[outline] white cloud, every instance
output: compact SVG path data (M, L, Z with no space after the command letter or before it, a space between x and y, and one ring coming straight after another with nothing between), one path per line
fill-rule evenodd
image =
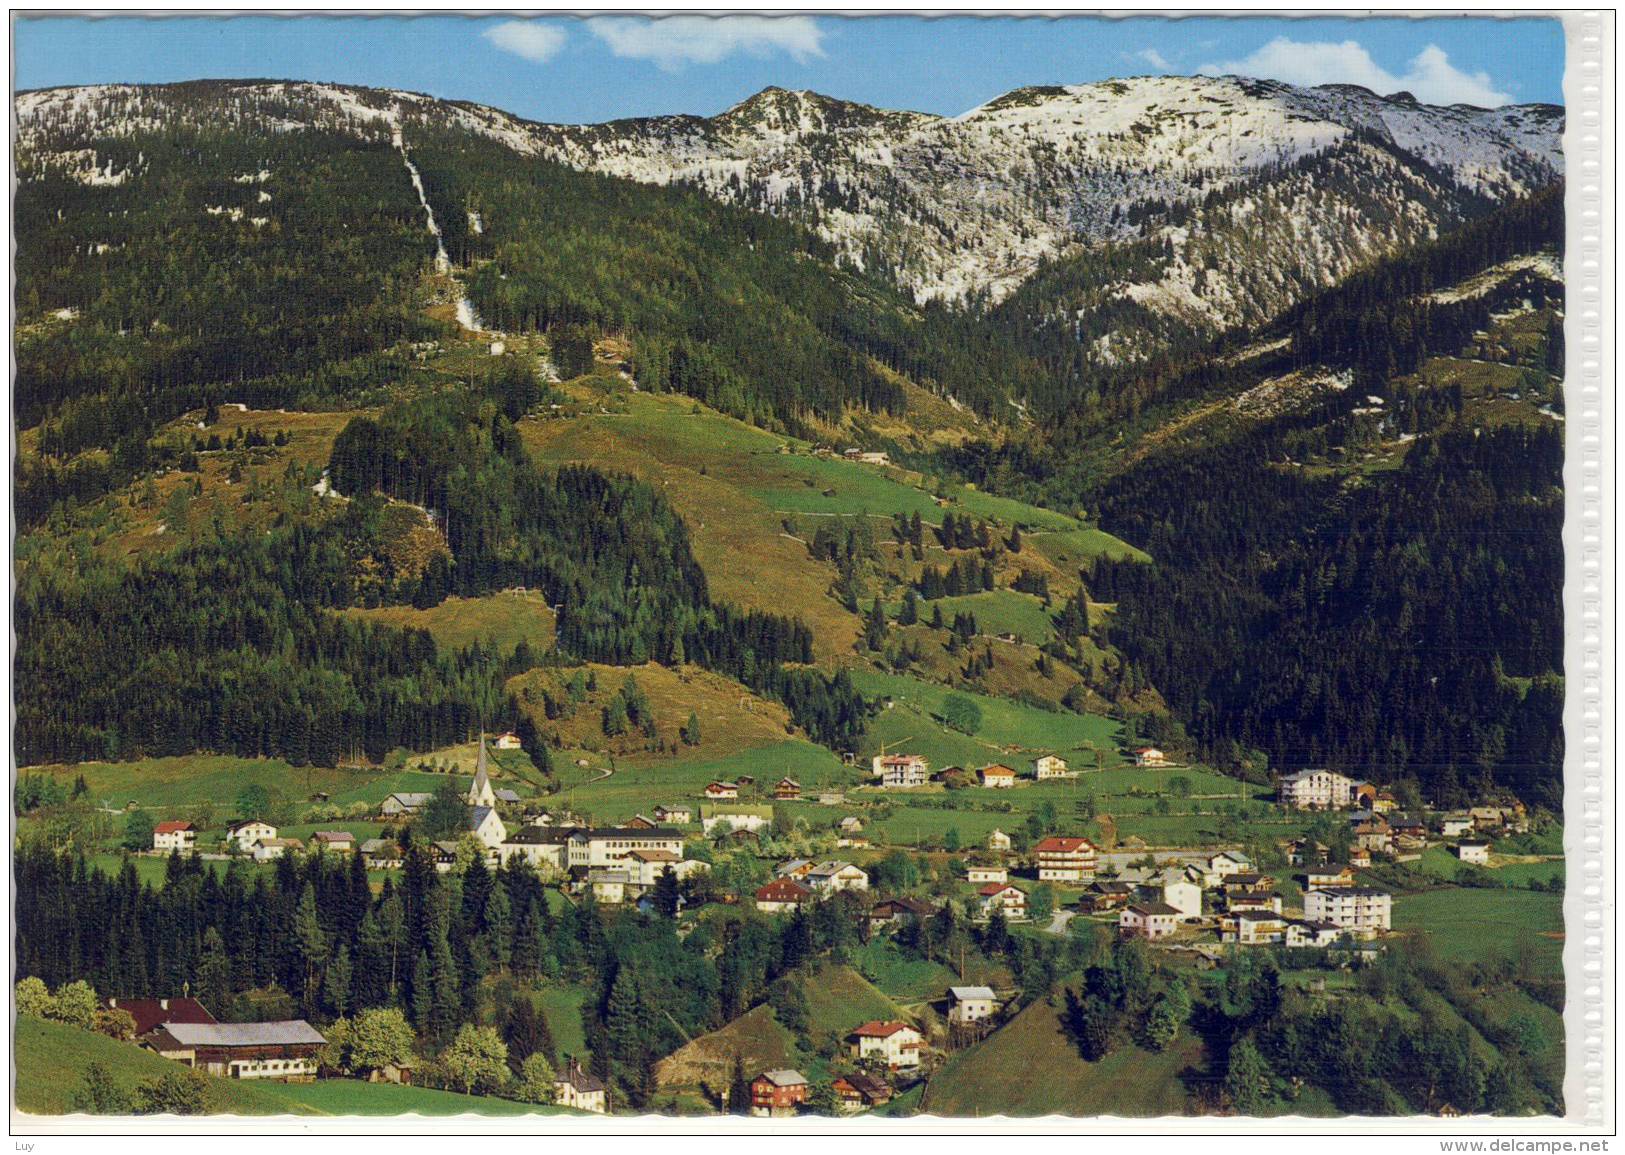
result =
M1397 75L1381 67L1358 41L1298 42L1280 36L1242 59L1200 66L1200 75L1243 75L1308 86L1337 83L1362 85L1384 96L1406 90L1424 103L1444 105L1458 102L1492 108L1510 102L1511 95L1495 88L1487 72L1466 73L1453 66L1444 50L1430 44L1408 63L1404 72Z
M650 60L669 71L688 63L713 64L739 52L760 58L781 51L799 62L822 55L823 31L811 17L723 16L680 15L660 18L607 16L591 18L589 28L619 57Z
M1157 70L1166 72L1174 70L1174 66L1167 61L1157 49L1148 47L1135 53L1135 57L1147 63Z
M566 33L556 25L513 19L486 29L482 35L500 49L534 62L547 62L561 50L566 40Z

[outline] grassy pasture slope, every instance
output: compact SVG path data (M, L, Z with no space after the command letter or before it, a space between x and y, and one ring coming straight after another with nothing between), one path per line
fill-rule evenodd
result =
M787 710L779 703L761 698L730 678L693 666L672 669L650 663L637 667L614 667L590 663L581 667L559 668L540 667L514 677L507 686L544 736L558 735L561 747L592 749L615 755L617 765L647 765L671 761L666 753L647 750L650 740L635 726L620 738L606 738L602 728L603 709L621 690L631 675L648 700L661 744L675 742L692 711L700 722L701 741L698 747L682 747L681 758L715 760L760 747L781 743L794 734ZM596 690L587 690L570 717L546 718L544 694L561 704L569 701L567 686L578 670L596 680Z
M448 649L460 649L477 642L494 641L500 650L510 650L523 639L539 654L553 647L556 615L540 593L517 594L502 593L474 599L449 598L437 606L424 610L408 606L389 606L370 609L353 608L342 611L346 615L400 628L425 629L433 635L437 644Z
M786 533L784 519L793 515L801 537L809 537L818 517L840 514L868 514L878 518L917 513L930 525L941 524L942 512L920 474L813 455L811 444L763 431L677 396L625 392L614 394L613 412L587 413L574 419L526 420L520 427L528 448L543 462L581 461L642 476L661 489L683 515L694 536L695 551L716 596L747 607L799 615L815 632L820 658L849 652L861 628L858 620L826 594L836 575L832 565L811 561L804 543ZM1062 568L1066 573L1104 551L1134 552L1125 544L1070 517L951 484L942 490L953 512L1065 535L1066 549L1074 554Z
M130 801L156 809L185 808L205 801L228 809L246 786L257 784L299 800L317 791L328 793L334 802L341 804L364 798L375 803L390 791L406 789L431 790L439 777L414 773L388 774L379 770L342 770L314 767L294 767L278 759L248 759L223 755L195 754L118 763L90 762L71 766L55 765L30 768L29 772L51 774L70 788L76 776L83 773L93 799L121 807Z
M1045 609L1039 597L1007 588L1001 588L990 591L919 602L921 615L928 620L935 608L940 607L945 621L951 624L956 614L968 612L975 616L979 633L988 636L1014 634L1023 641L1037 645L1047 643L1054 636L1054 622L1050 611ZM902 603L897 601L886 608L894 620Z
M771 1008L762 1004L717 1030L693 1040L659 1062L656 1069L660 1088L697 1086L703 1082L718 1088L727 1087L736 1055L742 1059L747 1073L794 1065L795 1045L789 1031L779 1023Z
M808 1010L809 1034L816 1044L824 1035L840 1038L865 1021L910 1018L903 1008L851 967L827 965L802 984Z
M1185 1067L1201 1062L1201 1041L1184 1036L1163 1053L1150 1053L1131 1046L1119 1049L1095 1064L1084 1061L1061 1027L1056 1010L1043 1001L1026 1007L1009 1023L982 1042L954 1056L931 1081L920 1107L924 1112L952 1116L1006 1115L1013 1116L1047 1115L1145 1117L1175 1113L1186 1096L1178 1075Z
M1528 949L1540 971L1554 978L1561 974L1564 936L1563 895L1512 890L1447 888L1418 893L1396 895L1393 904L1394 929L1426 935L1439 957L1455 962L1471 962L1511 956Z
M617 765L613 774L604 777L601 769L570 766L560 771L561 796L568 805L591 814L595 821L619 821L660 804L689 803L698 817L705 787L710 781L747 775L756 778L756 796L741 796L740 803L771 802L773 784L786 775L797 779L807 793L852 786L864 777L859 771L844 766L828 750L801 739L791 739L751 749L720 759L705 758L702 747L698 756L656 765Z
M1120 764L1121 756L1116 752L1121 727L1109 719L1063 711L1053 713L1007 700L944 687L905 676L885 674L871 669L853 670L853 682L866 697L889 695L895 703L872 724L869 737L874 744L905 739L907 730L942 730L936 719L948 694L961 693L975 701L982 711L982 726L973 737L947 731L927 737L920 733L920 742L940 747L944 756L940 760L925 749L919 749L939 767L957 762L970 767L1013 757L1031 758L1043 753L1060 753L1078 766L1094 767L1093 749L1106 750L1108 766Z

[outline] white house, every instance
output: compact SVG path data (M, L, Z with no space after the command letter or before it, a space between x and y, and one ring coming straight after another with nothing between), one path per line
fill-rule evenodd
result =
M1243 911L1264 912L1280 915L1283 910L1283 898L1279 893L1270 891L1237 891L1228 893L1226 903L1228 911L1234 913Z
M568 867L621 867L634 851L667 851L681 858L684 838L680 832L664 828L636 829L623 827L591 828L576 827L564 832Z
M763 913L773 914L796 908L812 901L815 895L809 888L789 878L779 878L757 889L753 896L756 908Z
M1252 860L1246 855L1238 851L1225 851L1214 855L1208 859L1203 870L1204 880L1209 886L1217 885L1232 875L1252 870Z
M1487 841L1473 840L1462 840L1456 846L1458 859L1463 862L1478 865L1488 865L1491 844Z
M595 900L601 904L610 905L619 905L625 901L627 890L632 881L629 871L612 869L595 869L588 872L587 880Z
M283 856L285 852L304 848L302 842L297 839L284 839L272 837L258 840L254 845L252 852L255 861L260 862L272 861Z
M1000 788L1007 789L1015 786L1017 776L1013 768L1000 764L993 764L983 767L977 772L983 788Z
M564 1071L560 1072L554 1083L555 1101L558 1105L592 1113L607 1114L606 1088L603 1082L583 1069L578 1061L571 1056Z
M1234 941L1241 945L1260 945L1283 942L1287 925L1279 913L1250 910L1238 912L1225 918L1223 925L1234 928L1229 934L1228 941ZM1226 932L1221 929L1221 939L1226 939Z
M402 853L398 845L390 839L374 838L361 842L360 851L369 869L399 869L403 864Z
M1475 824L1471 816L1465 813L1445 815L1441 821L1441 834L1447 838L1457 838L1472 833L1475 828Z
M951 1004L948 1017L951 1023L966 1024L982 1021L996 1013L999 1003L993 990L986 986L955 986L949 988Z
M995 911L1001 911L1006 919L1025 919L1027 915L1027 901L1025 892L1010 884L990 883L980 887L978 891L979 914L982 919L989 919Z
M929 781L929 765L926 759L917 755L878 756L874 761L874 769L880 780L880 786L889 789L908 789L926 785Z
M892 1069L914 1068L920 1064L923 1038L918 1030L903 1021L866 1021L851 1034L852 1056L857 1059L879 1057Z
M1334 923L1302 920L1293 920L1287 923L1283 940L1286 946L1296 948L1324 948L1333 944L1343 935L1343 930Z
M1008 882L1008 869L1002 865L998 866L976 865L967 865L967 881L974 884L997 883L1003 884Z
M702 813L701 823L704 833L710 835L715 827L722 823L727 823L729 831L742 831L759 832L772 826L771 808L764 808L762 812L747 809L735 810L709 810Z
M739 784L734 782L724 782L718 781L707 784L704 792L707 799L714 800L737 800L739 796Z
M1337 887L1308 890L1304 896L1304 916L1309 921L1333 923L1343 930L1368 937L1391 928L1392 897L1389 893L1369 887Z
M1357 792L1358 782L1342 774L1326 769L1308 769L1279 777L1276 782L1277 798L1281 805L1301 809L1339 809L1354 806L1359 801Z
M867 891L869 884L868 873L851 863L842 861L828 861L820 863L804 875L802 883L817 892L828 893L848 890Z
M1166 766L1166 754L1156 747L1142 747L1132 752L1132 756L1136 766L1151 768Z
M652 815L657 821L673 825L683 825L692 822L692 811L690 807L678 805L669 807L662 805L655 808Z
M1124 908L1119 917L1119 932L1125 938L1140 937L1149 940L1156 940L1174 933L1181 916L1179 911L1163 902L1134 903Z
M1009 835L996 827L989 835L987 841L987 848L995 851L1008 852L1012 847L1012 841Z
M1041 840L1033 848L1038 870L1038 878L1043 881L1086 882L1093 878L1096 867L1096 848L1086 837L1052 836Z
M1355 873L1352 865L1340 863L1329 863L1324 865L1307 867L1305 876L1307 887L1312 889L1355 885Z
M528 825L507 836L499 847L499 853L504 863L514 858L522 858L546 879L561 874L567 869L567 854L565 836L560 832L543 826Z
M228 838L236 843L239 849L246 852L251 850L260 842L277 838L277 828L261 820L251 819L232 824L228 829Z
M163 852L178 851L182 853L191 853L195 849L196 829L190 821L167 821L155 824L153 838L153 850Z
M1040 781L1057 778L1065 777L1068 770L1068 764L1065 759L1053 754L1047 754L1031 760L1035 779Z
M518 735L512 732L506 732L496 736L493 743L498 750L516 750L521 748L522 744Z
M1162 902L1176 910L1183 918L1198 917L1202 914L1202 888L1182 871L1164 871L1161 882Z
M654 887L661 876L669 869L679 880L696 871L708 869L710 865L702 861L683 859L680 854L667 850L633 850L624 861L623 869L628 871L632 884L641 890Z

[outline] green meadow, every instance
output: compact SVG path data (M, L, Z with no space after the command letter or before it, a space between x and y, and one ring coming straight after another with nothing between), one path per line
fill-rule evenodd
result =
M1562 895L1518 890L1447 888L1395 895L1393 903L1393 928L1423 935L1440 958L1461 962L1483 962L1527 955L1541 973L1553 977L1561 976L1564 935Z

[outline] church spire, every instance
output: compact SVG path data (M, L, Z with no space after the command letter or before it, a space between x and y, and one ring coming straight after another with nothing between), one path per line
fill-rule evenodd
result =
M480 734L476 773L468 795L468 804L474 806L495 806L495 796L489 781L488 768L488 756L485 735L483 728Z

